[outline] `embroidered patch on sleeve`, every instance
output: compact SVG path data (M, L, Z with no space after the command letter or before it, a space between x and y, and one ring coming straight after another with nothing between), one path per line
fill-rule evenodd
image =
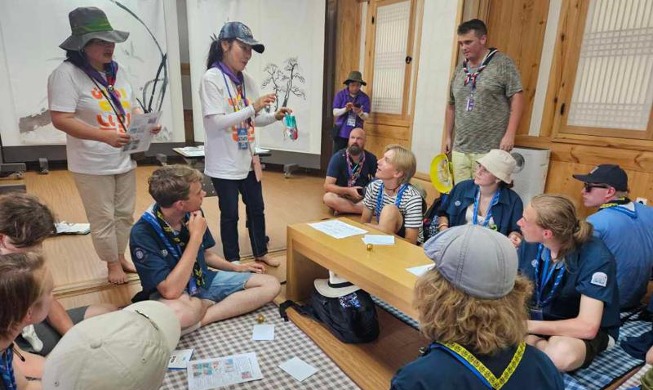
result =
M592 276L591 280L591 284L598 285L596 286L606 287L608 278L606 274L603 272L595 272Z
M134 255L136 259L136 260L141 261L145 258L145 252L140 248L135 248L134 251Z

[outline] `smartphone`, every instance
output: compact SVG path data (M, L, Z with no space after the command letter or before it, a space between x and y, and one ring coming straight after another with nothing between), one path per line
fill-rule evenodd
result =
M353 106L357 108L361 108L361 104L357 103L354 103Z

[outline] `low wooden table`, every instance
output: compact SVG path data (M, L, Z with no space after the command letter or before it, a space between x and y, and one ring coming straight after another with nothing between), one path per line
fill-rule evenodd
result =
M397 238L392 246L375 245L369 252L362 240L363 234L341 239L334 238L313 228L307 222L288 226L287 231L287 283L286 298L296 301L303 301L309 298L314 279L328 277L328 270L332 270L345 279L394 306L413 318L417 319L417 311L412 305L414 285L417 277L406 270L408 268L433 263L424 253L422 248ZM338 218L343 222L367 230L369 234L385 234L367 225L364 225L348 218Z

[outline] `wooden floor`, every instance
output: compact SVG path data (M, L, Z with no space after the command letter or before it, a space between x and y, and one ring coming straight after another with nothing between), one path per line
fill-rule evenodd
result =
M136 275L132 275L128 284L121 286L112 286L105 281L107 273L105 263L101 262L94 251L90 235L83 236L58 236L45 240L44 250L53 274L56 288L55 293L66 307L70 307L102 301L123 305L129 303L130 297L141 289ZM267 232L270 238L270 253L285 257L286 227L289 224L321 219L329 216L329 211L321 202L323 191L323 178L298 174L285 178L282 173L266 171L263 184L266 209ZM87 222L81 201L70 173L65 170L55 170L46 175L39 175L33 172L27 172L24 177L27 191L36 195L48 204L55 213L58 220L72 222ZM156 166L137 167L137 198L134 218L138 219L144 210L153 202L147 191L147 179ZM217 242L214 250L222 256L222 247L220 242L219 215L217 197L208 197L204 199L203 208L210 228ZM245 259L252 254L243 217L239 222L241 256ZM271 271L281 280L285 280L285 266ZM241 201L240 215L244 216L244 206Z

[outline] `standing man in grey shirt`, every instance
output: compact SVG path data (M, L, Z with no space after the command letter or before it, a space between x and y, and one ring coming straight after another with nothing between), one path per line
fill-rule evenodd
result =
M445 116L445 138L443 148L443 153L451 152L455 183L472 178L476 167L475 161L492 149L500 149L509 151L513 148L515 136L523 110L524 98L519 73L513 61L506 55L493 48L486 48L487 28L482 20L472 19L459 25L457 30L459 46L465 59L461 65L457 67L450 84L450 96Z

